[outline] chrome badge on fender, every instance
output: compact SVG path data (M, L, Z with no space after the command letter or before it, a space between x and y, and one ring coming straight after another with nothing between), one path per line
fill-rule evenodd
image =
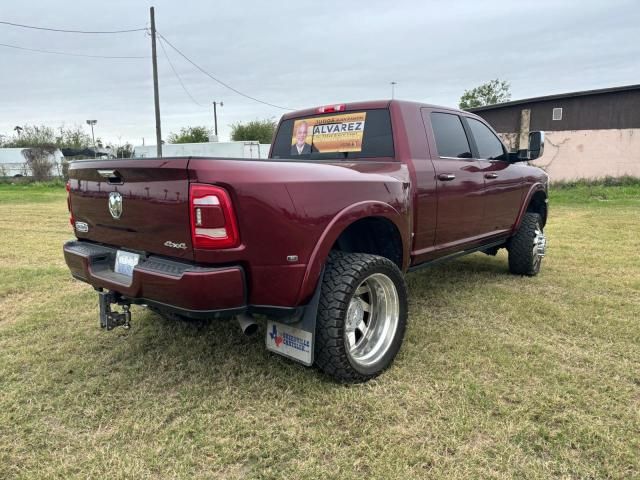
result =
M87 223L86 222L76 221L75 224L75 228L77 232L86 233L88 232L89 228Z

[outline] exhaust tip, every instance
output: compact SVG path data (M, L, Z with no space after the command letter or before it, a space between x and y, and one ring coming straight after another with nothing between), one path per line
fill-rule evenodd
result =
M248 336L252 336L256 333L258 329L258 325L252 317L244 314L237 316L237 320L240 327L244 335Z
M252 336L257 333L258 327L259 326L255 323L248 325L243 331L243 333L247 336Z

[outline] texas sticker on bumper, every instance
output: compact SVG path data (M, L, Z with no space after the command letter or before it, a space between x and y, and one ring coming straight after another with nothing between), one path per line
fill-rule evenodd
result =
M267 349L298 361L306 365L311 365L312 361L312 333L287 325L271 321L267 321L266 343Z

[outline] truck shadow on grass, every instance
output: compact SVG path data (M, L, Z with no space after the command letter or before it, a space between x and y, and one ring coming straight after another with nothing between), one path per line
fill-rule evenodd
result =
M104 334L119 336L127 347L121 344L108 362L118 363L122 362L135 365L148 377L174 370L181 371L180 378L199 378L208 383L226 383L234 378L234 382L259 381L267 378L285 387L292 379L302 383L319 381L337 385L315 369L310 369L267 351L265 345L265 321L260 322L258 332L250 337L243 335L235 319L203 322L190 322L167 319L150 310L135 308L132 330ZM415 272L408 275L410 298L417 299L410 307L409 331L412 327L411 317L426 302L437 299L437 308L447 308L450 303L460 301L454 292L462 290L469 294L478 293L488 288L495 282L503 282L510 277L503 259L490 258L483 255L459 260ZM420 328L429 330L428 317L420 320Z

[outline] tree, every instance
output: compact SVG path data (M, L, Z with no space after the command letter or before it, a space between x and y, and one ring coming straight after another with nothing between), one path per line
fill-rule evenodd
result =
M466 110L476 107L506 102L511 99L510 84L506 81L502 81L498 79L494 79L477 87L470 90L466 90L460 99L459 108Z
M85 148L92 145L92 137L84 131L83 127L77 126L71 127L67 127L61 126L59 129L59 134L56 138L56 145L60 148ZM97 143L101 142L99 136L96 141Z
M272 119L267 119L263 120L257 120L251 121L245 124L237 123L232 125L232 130L231 137L233 141L257 141L264 144L268 144L271 143L276 127L276 122Z
M209 133L208 129L204 126L196 126L194 127L181 128L179 133L171 133L168 137L168 141L173 144L190 143L204 143L209 142Z
M115 148L115 154L117 158L131 158L131 156L133 152L134 147L132 144L127 142L128 143L117 145Z
M21 127L19 126L14 127L15 134L2 142L2 146L6 147L19 148L53 147L60 148L84 148L92 145L92 140L90 136L82 130L81 126L67 127L61 126L57 133L53 128L42 125L25 125Z
M45 181L50 179L51 175L51 171L55 163L51 159L51 157L58 148L54 146L38 146L40 147L25 148L22 153L25 158L27 167L29 168L35 181Z

